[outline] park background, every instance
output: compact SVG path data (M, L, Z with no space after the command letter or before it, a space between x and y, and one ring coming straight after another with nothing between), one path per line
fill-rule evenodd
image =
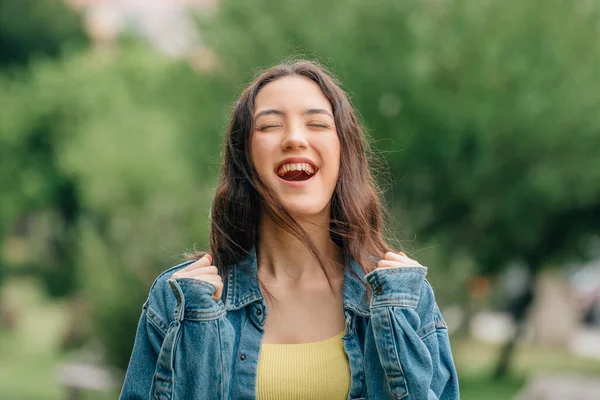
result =
M207 247L208 214L219 168L221 144L231 106L246 82L260 69L294 55L317 59L338 76L359 112L371 141L382 187L393 218L392 232L407 253L429 267L429 277L450 330L463 399L528 399L543 391L536 399L548 399L600 384L600 3L596 0L317 0L0 0L0 399L114 399L118 394L142 305L157 274L182 260L183 251Z

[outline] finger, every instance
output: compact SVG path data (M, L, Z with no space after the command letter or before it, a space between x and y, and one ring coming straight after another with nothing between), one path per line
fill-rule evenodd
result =
M403 256L397 253L391 252L387 252L384 257L385 260L392 260L401 261L403 260Z
M212 299L216 300L221 298L224 285L221 277L217 274L202 274L196 273L197 270L192 272L184 273L177 272L171 276L174 279L179 279L183 278L194 279L204 282L209 283L215 287ZM205 268L200 268L199 270L203 270ZM216 271L216 267L214 267ZM211 267L206 267L207 268Z
M408 257L409 256L403 255L405 256L401 256L404 263L410 265L419 265L421 264L417 261Z
M419 263L415 261L408 257L403 253L397 253L389 252L385 254L385 259L387 260L394 261L398 261L409 264L417 264Z
M189 272L194 276L199 275L218 275L218 270L216 266L210 266L204 267L200 267L192 271Z
M213 278L222 281L222 278L218 274L216 267L212 266L207 267L203 267L192 271L184 272L177 273L176 278L185 278L201 280L212 280Z
M172 277L179 276L183 275L202 267L202 266L198 264L201 259L200 259L182 269L176 272L172 275Z
M217 299L221 298L222 292L224 285L221 279L211 278L209 279L202 279L202 281L212 284L215 288L215 292L213 294L213 299Z
M202 276L195 277L193 278L202 281L213 283L222 283L222 279L220 276L216 275L206 275Z
M192 270L183 269L172 274L170 277L174 279L179 278L187 278L200 279L204 276L211 276L213 275L218 276L218 271L217 267L213 266L209 266L207 267L199 267Z
M183 277L184 271L183 273L181 269L180 271L178 271L172 274L170 278L172 279L176 279L181 278Z
M196 269L210 266L212 263L212 257L208 254L207 254L202 257L184 269L186 272L196 270Z
M213 296L213 299L216 300L220 299L222 297L222 293L224 286L224 285L221 281L220 283L217 287L217 289Z
M404 252L396 253L395 253L390 252L386 253L385 259L390 260L396 260L409 265L420 265L418 262L410 258L403 253Z
M405 265L398 261L386 260L381 260L377 263L377 267L380 268L396 268L404 266Z
M393 268L406 267L421 266L418 262L410 260L408 261L386 260L380 260L377 265L378 268Z

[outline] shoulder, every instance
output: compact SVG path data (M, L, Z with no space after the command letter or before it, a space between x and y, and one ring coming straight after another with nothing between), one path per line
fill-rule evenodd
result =
M160 274L153 283L150 289L148 297L143 307L146 313L147 318L158 327L161 331L166 332L168 326L174 318L176 306L176 299L172 291L168 282L172 274L190 265L195 260L189 260L171 267Z
M168 281L172 274L186 267L194 262L196 260L188 260L190 261L185 261L169 268L161 273L154 281L150 289L148 301L150 301L153 297L159 296L165 289L169 290L169 286Z

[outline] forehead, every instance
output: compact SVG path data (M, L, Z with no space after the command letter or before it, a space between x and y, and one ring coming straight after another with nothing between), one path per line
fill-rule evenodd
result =
M285 112L302 112L308 109L320 108L332 111L331 105L318 84L308 78L301 76L287 76L269 83L262 88L257 95L255 101L255 112L259 112L267 109L276 109Z

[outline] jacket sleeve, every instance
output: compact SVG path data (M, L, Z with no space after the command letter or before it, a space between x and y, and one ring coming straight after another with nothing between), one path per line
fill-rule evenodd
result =
M165 335L167 326L156 314L152 309L149 309L148 302L144 305L138 325L133 349L129 364L122 389L120 399L142 399L146 400L151 398L151 390L153 378L155 371L158 357Z
M420 266L377 269L366 276L367 281L373 292L371 303L371 326L373 339L390 395L395 399L416 400L452 400L459 399L458 379L451 352L447 328L435 300L432 288L425 279L427 268Z
M172 398L174 394L176 376L178 380L178 394L183 398L190 398L199 393L213 398L214 391L208 388L218 387L225 393L228 389L227 382L222 379L224 373L229 373L229 366L224 360L231 360L233 329L226 319L226 310L222 301L211 299L216 289L212 284L194 279L186 278L170 279L171 271L158 278L150 292L149 298L143 309L137 332L134 347L120 397L123 400L136 399ZM197 377L197 379L181 380L186 374Z

